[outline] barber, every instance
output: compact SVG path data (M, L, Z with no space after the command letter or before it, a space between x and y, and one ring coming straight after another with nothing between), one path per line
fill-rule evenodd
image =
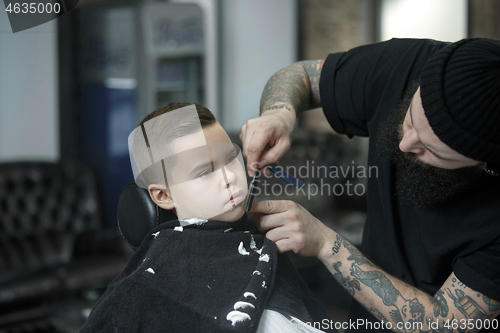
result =
M500 41L488 39L466 39L452 44L430 40L395 39L388 41L359 47L343 53L335 53L320 61L301 61L279 71L270 78L263 91L260 108L262 116L250 120L244 125L240 136L250 176L259 168L279 160L290 147L290 137L296 118L309 109L321 107L335 132L350 136L366 136L370 137L368 163L378 168L378 178L368 178L368 211L361 250L292 201L262 201L254 204L252 211L263 214L259 220L259 227L276 245L280 252L292 251L300 255L316 257L326 266L335 278L355 299L349 317L359 325L349 326L364 331L382 332L381 327L397 332L431 331L440 332L474 332L486 327L499 327L500 299L500 177L496 177L500 160Z

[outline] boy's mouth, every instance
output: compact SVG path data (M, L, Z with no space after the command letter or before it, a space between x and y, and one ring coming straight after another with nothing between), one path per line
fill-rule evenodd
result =
M225 204L236 205L240 203L244 200L243 191L241 190L236 191L238 192L233 193L229 201Z

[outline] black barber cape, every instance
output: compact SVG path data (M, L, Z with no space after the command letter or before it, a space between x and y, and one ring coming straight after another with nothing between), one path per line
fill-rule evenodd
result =
M292 316L306 322L319 322L329 320L325 312L293 267L286 256L278 254L274 243L257 232L254 221L245 217L232 223L211 221L180 227L177 220L165 223L152 230L146 237L120 276L111 282L107 290L97 303L81 332L256 332L264 309L276 310L287 317Z

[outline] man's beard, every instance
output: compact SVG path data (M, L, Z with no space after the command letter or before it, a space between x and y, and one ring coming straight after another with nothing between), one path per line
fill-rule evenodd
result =
M418 160L417 156L413 153L404 153L398 148L402 138L402 130L403 122L412 98L419 85L415 83L407 89L405 96L401 99L397 108L379 128L377 143L377 149L397 165L398 172L396 186L398 195L411 201L418 206L424 206L434 204L442 203L470 188L476 182L480 175L482 168L479 166L465 167L456 169L443 169L426 164Z

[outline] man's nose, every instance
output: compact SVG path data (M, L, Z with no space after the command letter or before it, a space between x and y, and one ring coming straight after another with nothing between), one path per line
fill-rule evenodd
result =
M421 143L416 131L412 128L410 129L405 130L403 137L399 144L399 148L402 152L411 153L418 155L422 154L425 150Z

